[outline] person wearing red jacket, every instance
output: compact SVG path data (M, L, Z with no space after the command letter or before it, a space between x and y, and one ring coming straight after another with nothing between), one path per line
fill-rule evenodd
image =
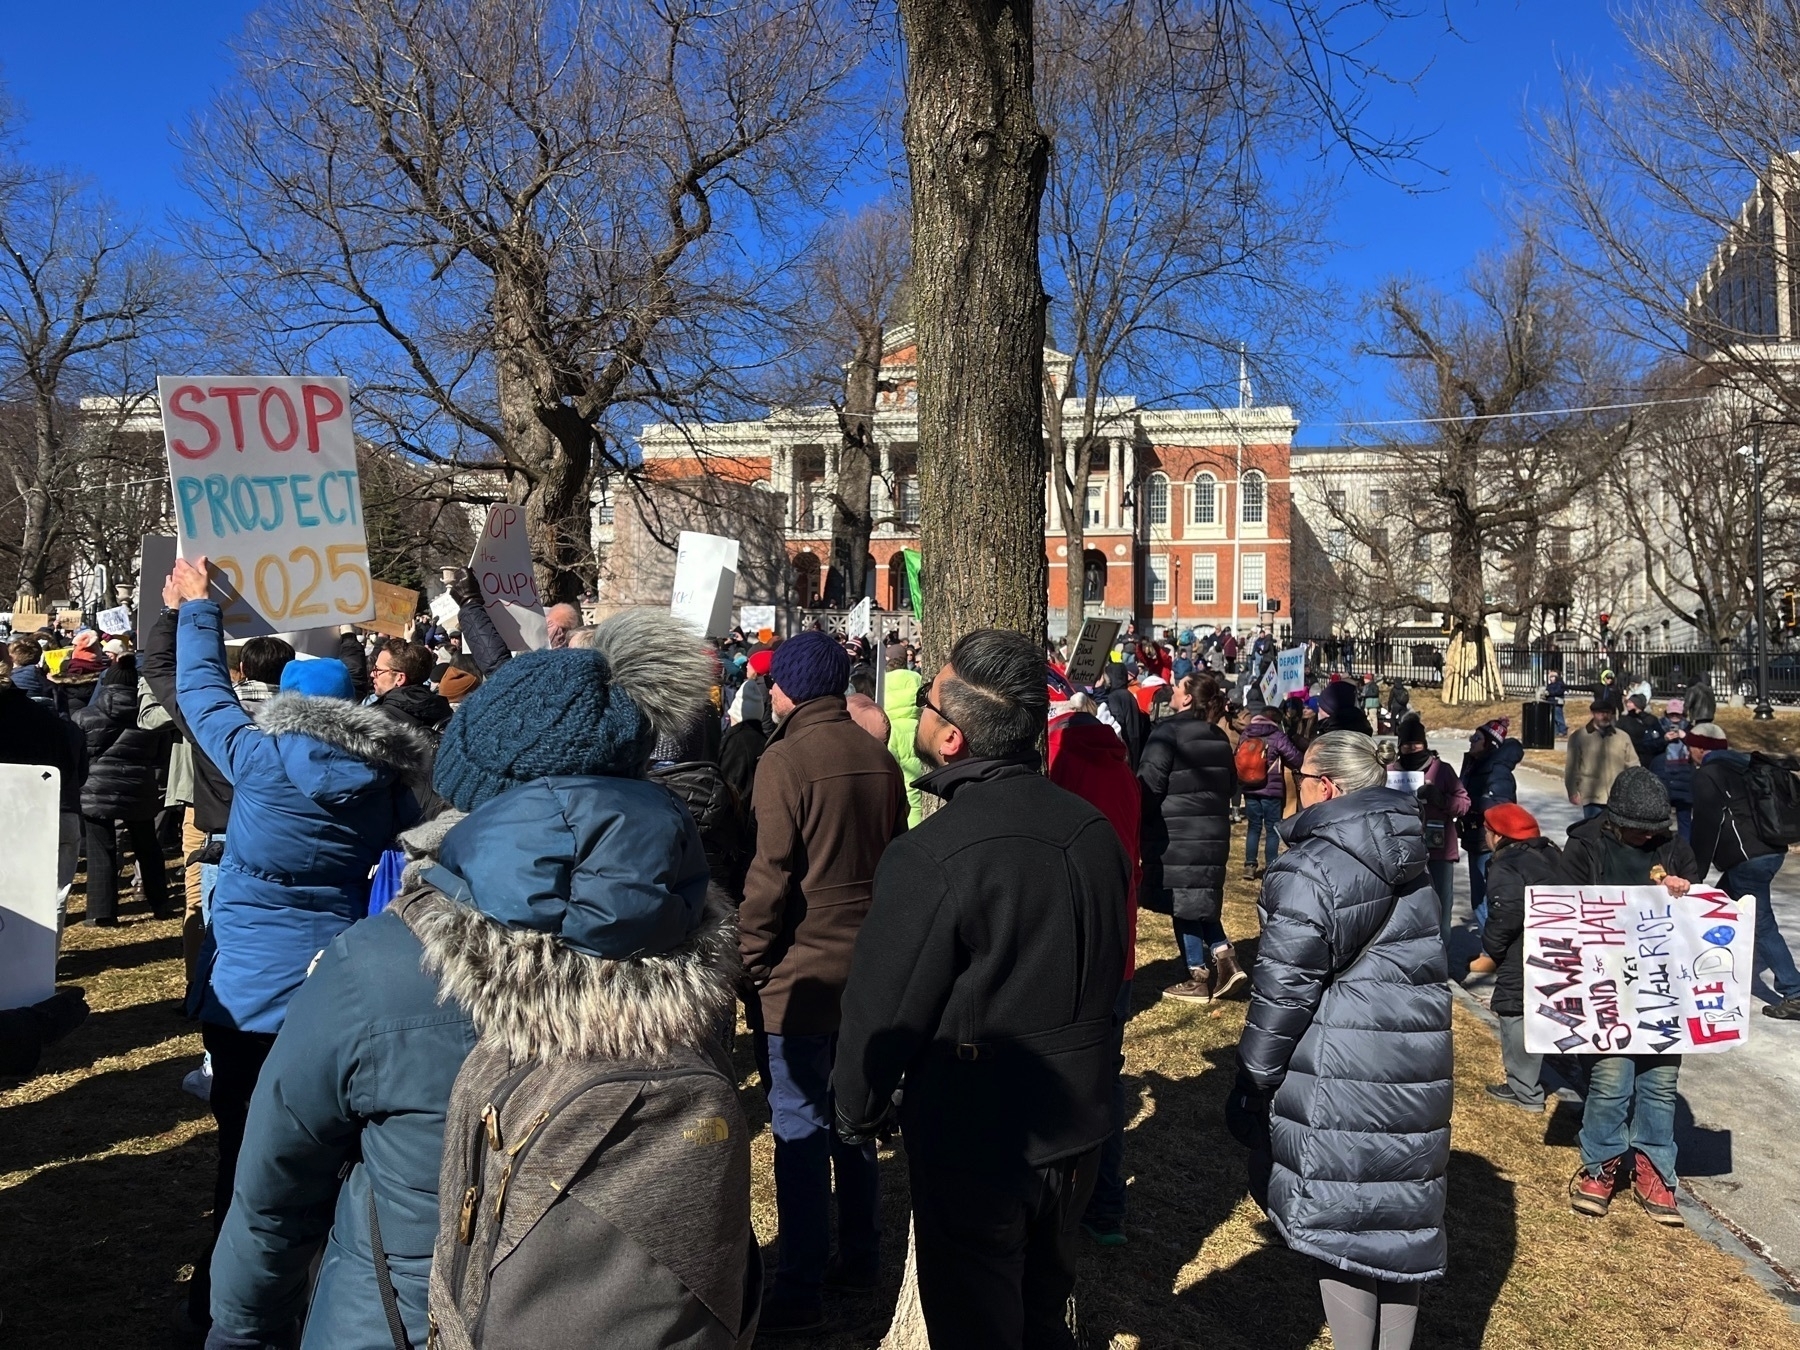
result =
M1137 893L1142 873L1140 850L1140 789L1120 736L1083 709L1050 720L1049 743L1051 781L1099 809L1112 825L1132 866L1131 888L1128 894L1124 978L1114 1010L1113 1042L1118 1068L1113 1085L1113 1133L1102 1146L1097 1179L1082 1219L1083 1230L1101 1246L1123 1245L1126 1192L1124 1165L1125 1092L1122 1079L1124 1025L1130 1014L1138 912Z

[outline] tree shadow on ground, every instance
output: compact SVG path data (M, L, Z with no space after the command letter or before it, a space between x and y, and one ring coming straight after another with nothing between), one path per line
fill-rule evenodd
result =
M44 1166L65 1159L80 1158L126 1141L161 1134L182 1123L208 1117L209 1107L181 1090L182 1075L194 1065L180 1057L151 1063L137 1068L95 1074L43 1098L6 1107L0 1139L0 1175Z
M147 936L139 940L118 943L114 945L62 950L58 960L58 979L62 982L80 983L103 973L141 967L182 957L182 945L179 933L160 936Z

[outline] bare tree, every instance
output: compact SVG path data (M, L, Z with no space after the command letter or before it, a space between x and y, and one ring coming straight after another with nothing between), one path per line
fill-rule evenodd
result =
M1584 566L1576 530L1557 524L1573 509L1599 515L1602 486L1632 428L1615 413L1566 412L1616 397L1620 368L1612 347L1596 333L1578 294L1552 271L1530 238L1509 253L1478 262L1468 278L1465 297L1446 295L1411 281L1391 281L1374 297L1369 352L1395 362L1397 397L1430 424L1422 437L1392 440L1378 448L1375 473L1386 496L1381 511L1361 512L1342 497L1328 504L1335 527L1358 546L1358 566L1344 570L1376 613L1411 607L1447 613L1453 642L1446 663L1446 701L1489 701L1503 693L1486 621L1494 613L1526 622L1540 605L1562 603L1572 574ZM1443 576L1448 594L1427 593L1419 583Z
M848 155L835 139L861 58L858 29L826 0L751 0L721 7L698 0L482 0L391 5L384 0L280 0L251 21L234 87L189 137L193 184L217 212L194 235L225 283L258 315L272 358L286 368L324 360L353 374L363 410L394 449L440 465L491 465L526 511L543 593L571 599L591 558L587 502L596 471L620 489L640 474L626 442L636 420L691 414L733 387L736 372L751 359L759 290L784 261L782 219L814 203Z

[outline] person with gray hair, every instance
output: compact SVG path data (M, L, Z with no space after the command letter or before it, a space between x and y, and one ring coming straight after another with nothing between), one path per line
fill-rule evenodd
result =
M1291 1249L1315 1257L1324 1308L1337 1350L1409 1350L1421 1283L1443 1277L1447 1259L1444 1215L1452 1093L1452 1047L1447 964L1421 816L1413 795L1385 787L1385 768L1369 735L1336 730L1311 744L1300 771L1300 811L1280 827L1289 848L1268 868L1259 903L1262 936L1226 1123L1251 1150L1251 1191Z

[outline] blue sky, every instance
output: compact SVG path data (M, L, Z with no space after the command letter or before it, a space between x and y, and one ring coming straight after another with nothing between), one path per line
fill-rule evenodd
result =
M1321 228L1341 246L1325 269L1329 280L1355 296L1397 271L1451 285L1476 254L1504 240L1497 210L1514 189L1504 177L1525 155L1520 115L1528 100L1554 96L1559 58L1608 71L1626 58L1607 8L1596 0L1450 0L1453 36L1431 15L1399 26L1382 37L1381 59L1396 74L1420 73L1415 88L1380 89L1371 108L1372 123L1426 134L1417 192L1352 171ZM0 72L25 114L28 151L37 159L65 164L89 174L125 209L157 223L171 210L190 209L171 136L230 73L225 44L255 6L226 0L54 0L38 4L14 3L0 28ZM1326 343L1344 377L1320 402L1302 409L1302 441L1320 443L1343 438L1337 419L1394 416L1380 365L1353 359L1356 330L1347 326Z

